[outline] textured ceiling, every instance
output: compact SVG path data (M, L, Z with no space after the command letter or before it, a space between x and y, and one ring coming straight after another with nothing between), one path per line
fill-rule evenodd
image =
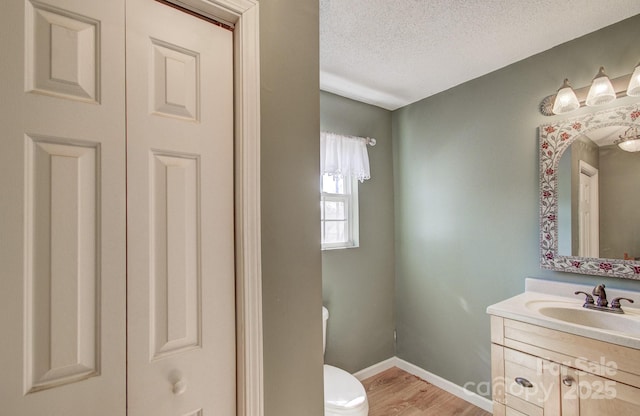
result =
M320 0L320 82L322 90L392 110L445 90L611 24L640 13L640 0L350 0Z

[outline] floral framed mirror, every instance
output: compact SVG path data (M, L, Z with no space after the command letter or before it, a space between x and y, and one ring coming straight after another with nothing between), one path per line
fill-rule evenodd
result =
M541 125L539 129L540 175L540 262L542 268L566 272L634 279L640 280L640 103L632 105L594 113Z

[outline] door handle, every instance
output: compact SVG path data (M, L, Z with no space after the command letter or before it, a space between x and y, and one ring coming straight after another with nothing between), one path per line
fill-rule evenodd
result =
M181 379L176 382L173 385L172 391L174 395L182 395L187 389L187 384L185 380Z
M533 384L528 380L524 378L520 377L516 377L515 380L515 382L523 387L528 388L532 388L533 386Z

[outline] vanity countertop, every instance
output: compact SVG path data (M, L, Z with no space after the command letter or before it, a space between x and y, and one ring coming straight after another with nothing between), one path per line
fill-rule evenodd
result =
M606 288L609 300L618 297L626 297L635 300L634 304L623 303L624 314L616 314L604 311L590 310L582 307L584 300L584 296L573 295L575 291L580 290L591 294L592 288L586 285L555 282L538 279L527 279L525 292L490 306L486 309L488 314L502 317L586 337L640 350L640 292L618 290ZM564 319L555 317L552 312L561 312Z

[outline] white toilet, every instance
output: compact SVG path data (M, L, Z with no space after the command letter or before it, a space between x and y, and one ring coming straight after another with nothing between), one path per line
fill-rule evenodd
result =
M369 408L365 389L358 379L349 373L339 368L324 364L324 400L325 416L367 416ZM327 309L323 306L322 310L323 314L323 352L326 346L326 327L329 314Z

